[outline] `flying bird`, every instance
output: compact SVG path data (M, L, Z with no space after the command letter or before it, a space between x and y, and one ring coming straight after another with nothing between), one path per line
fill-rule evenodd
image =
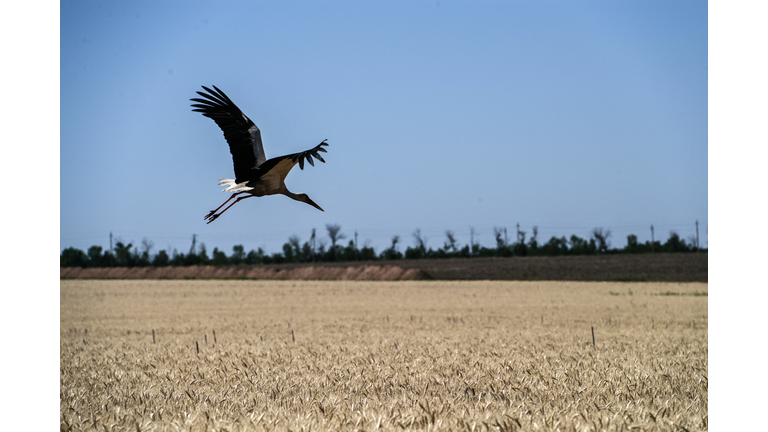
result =
M267 195L282 194L294 199L308 204L322 211L325 211L304 193L294 193L288 190L284 181L287 175L296 164L303 170L305 160L314 166L313 157L325 163L319 152L327 152L322 146L328 146L327 139L312 149L297 153L277 157L267 160L264 152L260 130L216 85L212 89L202 86L207 92L196 92L205 99L193 98L193 111L200 112L205 116L213 119L222 130L231 152L234 165L235 179L221 178L218 186L226 186L223 192L235 192L222 205L208 213L204 219L210 223L239 201L254 196L259 197ZM236 197L235 201L220 212L217 211Z

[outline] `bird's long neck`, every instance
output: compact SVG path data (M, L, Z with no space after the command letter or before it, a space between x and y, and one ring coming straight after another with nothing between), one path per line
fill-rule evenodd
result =
M303 202L316 208L321 211L325 211L313 201L307 195L303 193L295 194L291 192L286 188L284 184L283 184L280 189L279 193L283 194L293 199L298 201Z
M303 196L307 196L306 195L300 194L294 194L293 192L289 191L285 185L286 184L282 184L279 193L289 197L295 200L304 202Z

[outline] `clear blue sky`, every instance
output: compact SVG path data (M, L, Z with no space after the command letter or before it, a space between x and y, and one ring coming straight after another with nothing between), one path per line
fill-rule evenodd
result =
M595 226L612 230L611 245L623 246L629 233L648 241L653 223L657 239L666 240L673 229L686 239L694 235L697 219L702 246L708 246L708 20L707 2L453 2L204 2L198 1L78 2L60 2L60 248L109 247L109 232L118 240L139 245L144 237L154 242L153 253L165 248L188 252L193 233L210 253L215 246L231 254L233 244L276 253L294 233L306 242L313 228L326 240L325 224L338 223L349 240L358 232L360 246L368 242L380 253L397 234L402 248L413 244L412 231L420 229L432 249L443 245L446 230L454 231L460 244L468 244L473 226L482 245L493 246L493 227L506 227L512 239L517 222L528 235L538 225L540 243L554 236L588 236ZM285 180L291 191L307 193L325 212L282 196L252 198L239 203L209 226L202 217L229 197L217 185L219 177L233 177L232 160L222 133L212 120L191 111L189 100L202 85L220 87L261 129L267 158L308 149L327 138L330 145L323 164L293 170Z

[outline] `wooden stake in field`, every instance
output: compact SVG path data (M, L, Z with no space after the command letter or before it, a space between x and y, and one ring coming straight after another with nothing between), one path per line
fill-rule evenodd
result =
M218 343L217 342L215 330L212 330L213 335L214 339L214 344Z
M295 340L294 331L292 328L291 332L292 338L292 342L295 343Z
M155 332L153 328L152 331L153 344L155 344Z
M196 346L196 354L199 355L199 346L197 341L195 342Z
M593 345L593 349L595 349L595 343L594 328L595 327L591 326L592 338Z

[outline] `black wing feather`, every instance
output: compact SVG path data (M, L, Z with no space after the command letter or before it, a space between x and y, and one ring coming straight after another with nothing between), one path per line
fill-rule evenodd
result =
M213 85L213 89L202 86L209 93L196 92L205 99L196 98L190 99L196 104L192 104L193 111L201 113L205 116L213 119L223 132L233 158L234 169L237 183L247 181L253 169L265 161L260 131L256 126L222 91Z
M322 162L325 162L323 158L320 156L316 150L312 150L311 153L314 157Z
M325 163L323 159L317 155L318 151L328 152L321 146L328 146L327 139L312 149L290 155L285 156L285 158L291 158L294 163L298 160L300 167L303 171L303 162L305 158L310 164L310 165L314 166L314 163L312 159L312 155L315 155L316 158L322 162Z
M256 174L251 177L258 178L266 174L280 162L289 158L294 165L294 167L297 162L303 171L304 165L304 159L306 158L313 167L314 164L311 158L311 153L319 151L328 152L321 146L329 146L325 140L312 149L297 153L277 157L270 159L263 164L256 168ZM318 159L325 163L325 162L322 158L318 157Z

